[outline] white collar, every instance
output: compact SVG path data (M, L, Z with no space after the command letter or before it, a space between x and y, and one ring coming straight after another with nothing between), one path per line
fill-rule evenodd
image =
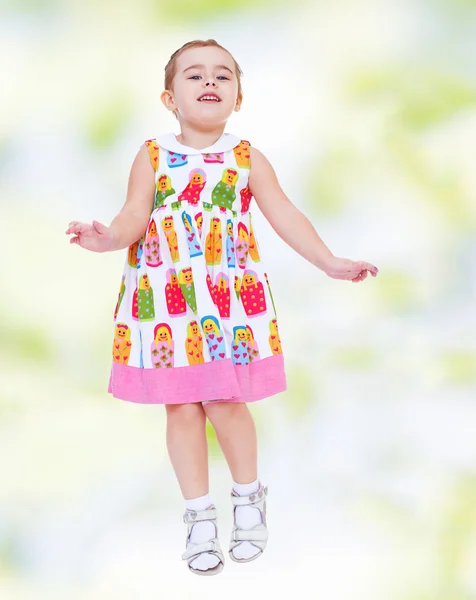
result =
M186 146L180 143L173 132L156 136L156 141L158 145L170 151L180 154L188 155L224 152L231 150L239 144L242 139L230 133L223 133L217 141L211 146L201 149L197 149Z

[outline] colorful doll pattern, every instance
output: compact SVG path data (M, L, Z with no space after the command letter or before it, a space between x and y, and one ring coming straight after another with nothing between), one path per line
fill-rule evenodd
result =
M112 351L113 357L113 361L118 363L127 364L129 360L132 344L130 339L131 333L129 326L123 323L118 323L115 328L115 332Z
M233 328L233 338L231 350L232 355L232 359L233 365L238 366L243 366L249 364L249 355L248 348L247 331L245 326L237 326Z
M259 360L260 358L258 343L254 336L253 331L248 324L246 327L247 334L247 338L249 361L252 362L255 360Z
M227 259L228 267L235 267L235 252L233 230L233 223L229 218L227 221L227 238L226 245Z
M167 242L171 256L172 262L177 263L180 259L180 253L179 249L177 233L175 227L174 220L172 216L164 217L163 224L163 230L167 239Z
M164 203L167 197L176 193L172 185L170 177L165 174L161 174L157 181L155 201L154 205L154 209L159 208L164 205Z
M282 353L281 341L279 336L277 320L274 319L269 322L270 335L268 339L271 350L274 356Z
M260 262L260 258L258 249L253 230L252 221L250 217L250 231L249 244L248 251L249 255L254 262Z
M141 239L131 245L128 250L128 265L133 268L138 268L141 256L143 252L143 238L139 238Z
M206 237L205 250L206 264L211 266L214 265L220 265L222 258L222 245L221 222L219 218L215 217L210 222L210 230Z
M185 349L189 366L190 365L202 364L205 362L203 354L203 338L200 331L200 327L197 321L193 319L187 326L187 337L185 343Z
M226 208L231 210L233 206L233 203L236 197L235 188L239 175L236 169L227 168L223 171L222 178L220 182L214 187L212 194L212 203L221 207Z
M242 401L255 400L285 389L279 359L282 351L273 299L249 211L252 195L248 182L251 166L249 141L237 141L224 150L220 147L208 153L182 153L174 144L164 145L159 138L148 140L146 144L155 174L155 201L143 236L128 249L114 315L111 389L121 397L137 394L137 401L152 403L191 402L200 389L200 377L204 378L215 397L202 399L209 401L225 400ZM123 378L140 378L144 369L144 378L120 392ZM234 370L249 369L252 363L252 368L243 378L234 376ZM162 389L167 389L167 397L161 399ZM241 393L238 387L249 379ZM132 370L119 373L118 368Z
M140 277L139 283L139 287L137 291L137 314L140 321L152 321L155 317L155 313L153 291L150 285L150 282L147 274L145 274Z
M122 276L122 277L120 289L118 296L118 300L116 306L114 314L114 322L117 318L117 315L119 310L126 290L125 281L125 275Z
M167 164L169 168L172 168L184 166L188 163L188 159L187 155L179 153L168 151L167 156Z
M240 268L244 269L246 265L248 255L249 243L249 237L248 230L245 224L240 221L238 225L238 238L237 242L235 246L236 259Z
M251 270L246 270L244 274L240 294L243 305L248 318L253 318L265 313L267 309L265 295L263 285L259 280L256 272Z
M166 274L167 282L165 289L166 303L169 317L178 317L186 313L186 302L179 284L179 280L175 269L169 269Z
M221 329L218 321L216 317L210 315L203 318L201 322L205 336L210 356L212 361L225 359L226 355L226 347L224 335Z
M247 140L242 140L239 145L236 146L233 150L236 160L237 166L241 168L250 169L251 165L250 152L250 144Z
M157 267L163 264L160 253L160 242L157 230L157 227L154 219L152 219L148 226L147 233L145 239L144 245L144 249L146 265L153 267Z
M192 219L190 215L184 211L182 214L182 218L185 228L187 232L187 240L189 251L190 258L192 258L203 254L200 244L193 226Z
M189 306L196 315L197 312L197 305L196 301L195 288L193 279L193 275L191 267L188 267L180 271L179 276L179 284L184 298Z
M190 171L189 178L189 182L187 186L179 196L178 199L180 202L185 201L189 203L194 206L197 206L200 200L200 195L206 183L206 172L202 169L197 168Z
M213 289L213 298L221 317L225 319L230 319L230 296L229 277L224 273L221 272L217 274L215 285Z
M174 343L170 326L166 323L159 323L154 329L154 339L150 347L152 364L154 368L173 368L174 364Z

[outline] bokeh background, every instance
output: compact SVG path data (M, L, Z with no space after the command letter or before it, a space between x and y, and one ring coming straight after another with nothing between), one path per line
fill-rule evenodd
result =
M472 0L344 0L324 1L210 0L167 2L160 0L3 0L0 19L1 84L0 105L0 232L3 250L0 283L0 597L9 600L235 599L257 595L342 600L472 600L476 598L476 135L476 2ZM274 292L288 372L289 391L251 405L260 440L260 476L269 487L270 540L264 557L241 566L229 560L219 578L197 578L180 558L185 546L184 505L166 451L164 406L135 406L107 395L113 315L126 251L98 255L69 244L64 232L69 221L96 219L109 224L124 202L130 166L142 141L178 127L160 102L164 67L171 53L189 39L212 37L227 47L242 65L245 100L242 111L232 117L226 130L242 135L269 157L288 196L308 216L334 255L376 263L381 273L358 284L330 279L286 246L255 207L256 229ZM226 552L232 522L229 471L210 427L210 491L219 511L221 545Z

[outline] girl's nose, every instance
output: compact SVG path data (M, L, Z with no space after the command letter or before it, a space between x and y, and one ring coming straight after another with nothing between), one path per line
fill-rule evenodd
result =
M214 81L208 81L206 82L206 86L212 85L210 86L216 87L216 82Z

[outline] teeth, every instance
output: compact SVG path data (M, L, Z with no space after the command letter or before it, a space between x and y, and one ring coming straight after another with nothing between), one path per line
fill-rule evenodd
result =
M213 96L204 96L200 98L200 101L205 100L212 100L219 101L217 97Z

